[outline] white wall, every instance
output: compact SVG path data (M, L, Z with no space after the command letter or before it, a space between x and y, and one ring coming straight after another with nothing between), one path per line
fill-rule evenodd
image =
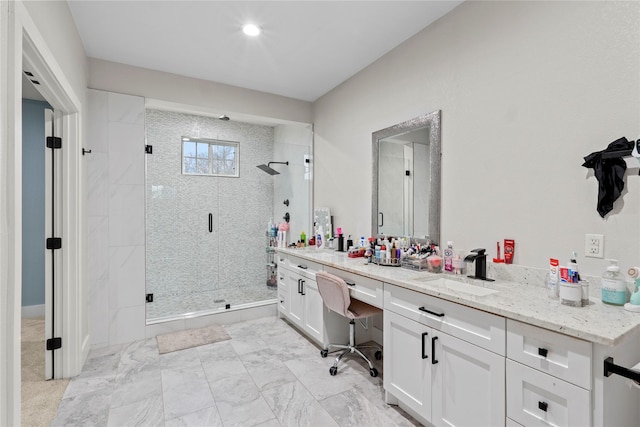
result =
M234 113L306 123L311 123L311 103L281 96L173 74L90 58L89 63L90 69L89 88L134 95L196 107L204 107L211 112L229 115L233 121L237 119Z
M88 278L91 288L89 301L90 305L92 347L97 348L121 344L145 338L145 174L144 150L145 140L144 117L144 98L93 90L88 90L89 137L85 146L93 152L87 156L88 184Z
M577 250L584 272L599 275L606 262L583 257L585 232L605 234L605 258L619 258L623 267L640 263L639 237L640 185L637 166L626 174L626 191L613 213L603 221L596 212L597 183L591 171L581 167L584 156L623 136L633 139L640 137L640 30L636 22L640 12L639 2L465 2L453 11L314 103L315 141L315 206L329 206L348 234L361 229L370 230L371 164L371 133L436 109L442 109L442 241L453 240L458 249L486 247L492 257L496 241L506 238L516 239L515 263L544 268L552 256L566 262L571 250Z

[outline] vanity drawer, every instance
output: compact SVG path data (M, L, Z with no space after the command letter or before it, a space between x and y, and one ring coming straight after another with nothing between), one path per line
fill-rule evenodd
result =
M359 300L379 308L383 308L383 283L374 279L330 267L325 267L325 271L335 275L345 280L349 286L349 292L351 297Z
M315 279L315 273L323 270L322 265L318 263L297 257L289 255L287 255L287 268L297 273L307 277L311 279Z
M507 323L507 357L511 359L574 384L588 390L592 389L592 343L509 319Z
M591 419L590 392L584 389L511 360L507 359L506 369L507 387L507 417L524 426L591 426Z
M505 318L479 310L407 289L386 283L384 283L384 309L392 311L403 316L431 327L501 355L505 356Z

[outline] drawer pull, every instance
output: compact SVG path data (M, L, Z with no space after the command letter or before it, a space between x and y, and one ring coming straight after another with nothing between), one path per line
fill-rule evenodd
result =
M548 403L547 402L539 401L538 404L538 408L543 411L546 412L547 412L548 407Z
M438 338L439 337L434 337L433 336L431 345L432 361L432 365L439 363L439 362L435 357L435 342Z
M301 285L302 283L301 290L301 295L306 295L304 290L306 281L305 280L301 280Z
M421 311L431 314L438 317L444 317L445 314L441 312L440 313L432 311L423 307L421 307L417 308Z
M543 357L546 358L548 354L548 349L544 348L538 348L538 354Z
M296 267L306 270L308 267L306 265L299 265Z
M354 282L350 282L345 280L345 283L349 286L354 287L356 284Z
M422 359L424 359L428 358L428 355L424 354L425 342L425 338L428 334L429 333L425 332L423 333L422 334L422 356L421 354Z

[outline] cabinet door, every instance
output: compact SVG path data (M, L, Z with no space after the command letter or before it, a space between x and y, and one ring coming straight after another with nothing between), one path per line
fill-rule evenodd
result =
M431 357L433 381L433 418L432 423L436 426L505 426L505 358L499 355L444 333L434 330L435 340Z
M384 311L384 359L383 363L384 371L384 389L427 422L431 422L431 347L432 329L388 310Z
M281 315L288 316L289 312L289 288L286 275L290 274L288 270L284 268L284 264L279 264L277 269L278 285L278 310Z
M323 309L324 311L323 301L317 287L317 283L311 279L304 278L302 283L304 307L304 329L309 335L320 343L324 343L323 335L324 323Z
M298 274L292 271L287 271L286 280L288 285L289 305L289 311L287 316L291 322L302 328L303 327L304 307L304 297L301 292L302 282L303 278Z

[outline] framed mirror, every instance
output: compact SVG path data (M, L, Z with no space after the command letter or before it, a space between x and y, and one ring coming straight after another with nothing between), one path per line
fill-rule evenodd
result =
M418 238L429 237L432 242L440 243L441 139L440 109L432 112L372 133L373 164L372 175L372 236L407 236Z

